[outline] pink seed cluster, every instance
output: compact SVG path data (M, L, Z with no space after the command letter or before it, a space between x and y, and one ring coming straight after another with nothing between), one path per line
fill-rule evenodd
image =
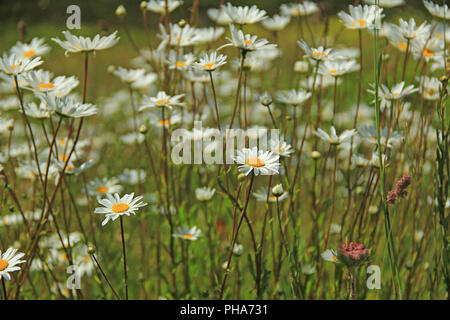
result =
M343 246L337 249L339 254L343 256L352 260L360 260L361 258L365 258L368 254L369 249L365 248L363 244L358 244L353 242L347 243L346 241L346 243L342 245Z
M386 200L389 204L393 204L401 197L405 197L407 194L407 188L411 183L411 179L410 175L406 174L402 176L402 177L396 184L394 189L388 192Z

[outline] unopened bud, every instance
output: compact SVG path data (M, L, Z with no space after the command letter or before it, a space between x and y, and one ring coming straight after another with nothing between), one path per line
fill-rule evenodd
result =
M142 1L140 4L140 8L143 10L146 10L147 8L147 2L146 1Z
M88 246L87 249L88 254L89 254L91 255L95 253L96 249L94 246Z
M273 101L271 95L266 91L260 96L259 100L262 105L267 107L271 105Z
M181 28L182 28L186 25L186 21L183 19L182 19L178 22L178 26Z
M271 191L272 191L272 194L276 197L280 197L284 192L282 185L283 184L278 184L274 186Z
M143 125L140 126L139 131L141 134L146 134L148 130L147 126L143 124Z
M116 16L121 17L126 15L126 10L124 6L123 5L119 5L116 10L115 12Z
M315 160L318 160L321 156L320 152L319 152L315 150L311 152L311 158Z
M109 65L107 68L107 72L109 73L113 73L115 70L116 69L114 65Z
M305 61L296 61L294 67L294 71L300 73L304 73L308 72L309 66L307 62Z
M238 180L239 181L243 181L247 178L246 177L244 173L241 173L237 176Z

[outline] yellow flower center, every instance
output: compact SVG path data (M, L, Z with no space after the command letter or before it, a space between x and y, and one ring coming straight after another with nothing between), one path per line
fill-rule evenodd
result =
M117 203L112 206L111 209L114 213L122 213L128 210L129 209L129 205L124 203Z
M60 158L63 162L67 162L69 158L69 156L67 155L61 155L59 156Z
M63 139L59 140L59 144L60 146L64 146L65 145L65 141L66 140Z
M436 33L436 37L439 39L443 38L442 37L441 33L437 32L439 33Z
M253 167L261 167L265 165L265 164L264 160L261 159L257 157L258 158L249 158L246 160L246 164Z
M337 70L335 69L333 69L329 71L329 74L336 74L337 72Z
M205 69L212 69L214 65L214 63L207 63L205 64L204 64L202 68Z
M54 88L54 85L50 82L48 83L40 83L38 86L38 88L49 89Z
M194 235L190 234L184 234L183 233L182 238L186 239L190 239L194 238Z
M108 192L109 188L105 186L101 186L97 188L96 187L96 191L97 193L106 194Z
M404 51L404 49L405 51L407 47L407 43L404 42L400 42L398 45L399 48Z
M168 119L164 120L160 120L159 119L158 124L163 125L168 125L170 124L170 120Z
M166 105L170 103L170 100L168 99L159 99L161 100L157 100L156 103L158 105Z
M297 8L296 7L293 11L293 15L296 16L300 15L300 10Z
M178 61L175 63L176 67L181 68L186 67L187 65L187 63L182 61Z
M253 41L245 39L244 42L245 44L250 45L248 44L253 44Z
M429 58L433 56L434 55L434 51L430 49L425 49L424 48L423 53L424 56Z
M276 200L276 197L274 195L270 195L272 196L269 196L269 200Z
M74 47L79 50L81 50L81 47L77 45Z
M28 58L34 56L36 52L35 50L31 49L27 51L23 54L24 59L25 58Z
M63 260L68 261L69 260L66 254L64 253L60 255L60 258Z
M366 21L361 19L359 20L358 21L360 27L361 27L365 25L366 23Z
M16 70L14 69L18 66L16 65L11 65L11 69L14 70Z
M0 259L0 271L4 271L8 266L9 264L7 260Z
M313 56L321 56L328 57L328 55L323 52L315 51L314 53L313 51Z

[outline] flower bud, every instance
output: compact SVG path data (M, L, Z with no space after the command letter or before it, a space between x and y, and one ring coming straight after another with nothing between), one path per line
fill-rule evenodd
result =
M87 249L88 254L92 255L93 254L95 253L96 249L95 247L91 245L92 246L88 246Z
M315 150L311 152L311 158L315 160L318 160L321 156L320 152L319 152Z
M182 19L178 22L178 26L181 28L182 28L186 25L186 21L183 19Z
M109 73L113 73L115 70L116 69L114 65L109 65L107 68L107 72Z
M272 191L272 194L276 197L280 197L284 192L282 185L283 184L278 184L274 186L271 191Z
M143 125L140 126L139 131L140 133L144 135L146 134L148 130L147 126L143 124Z
M121 17L126 15L126 10L124 6L123 5L119 5L116 10L115 12L116 16Z
M273 101L272 98L272 96L266 90L259 98L259 100L262 105L267 107L271 105Z
M239 181L243 181L247 178L246 177L244 173L241 173L237 176L238 180Z
M147 2L146 1L142 1L140 4L140 8L143 10L146 10L147 8Z

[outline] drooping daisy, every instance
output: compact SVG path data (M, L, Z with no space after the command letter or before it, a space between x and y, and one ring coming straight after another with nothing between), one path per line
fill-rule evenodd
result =
M25 114L29 117L30 117L41 120L50 118L50 117L54 110L50 110L47 106L45 102L41 101L39 105L39 107L36 103L32 102L24 105ZM19 111L22 112L22 110Z
M375 5L365 5L363 6L359 5L357 6L349 5L349 14L343 11L338 12L338 17L340 18L342 23L349 29L369 29L373 28L376 22L376 19L381 19L383 16L383 9L378 7Z
M195 193L197 200L202 201L207 201L211 199L214 195L216 190L213 188L207 187L203 187L201 188L196 188Z
M201 230L199 229L195 226L191 228L188 227L188 226L184 226L182 227L178 227L176 232L172 235L173 237L180 238L185 240L189 240L193 241L199 239L197 238L201 236Z
M143 98L142 105L139 109L139 111L145 110L150 108L161 107L166 107L170 109L171 109L176 106L182 106L185 104L179 100L183 97L184 97L184 94L177 95L175 96L171 96L167 95L164 91L159 91L156 97L152 97L144 96Z
M246 148L237 151L237 156L233 157L233 159L239 166L239 171L247 175L253 171L255 176L262 175L270 175L277 174L280 166L279 161L279 155L275 155L270 151L264 151L260 150L256 147L251 148L253 149Z
M60 98L52 93L48 93L44 95L40 95L41 100L45 101L49 109L53 110L57 114L63 117L70 118L78 118L90 116L96 114L97 110L96 106L88 103L83 104L77 101L72 97L67 96Z
M9 248L2 254L0 250L0 279L4 278L7 280L11 280L11 276L8 273L20 270L20 267L17 265L25 262L25 260L19 260L26 254L22 253L17 253L18 249Z
M114 196L108 193L105 199L99 199L98 202L104 207L99 207L95 209L94 213L99 214L106 214L105 219L102 223L103 227L107 222L116 220L118 218L123 215L129 216L131 214L135 215L138 209L147 205L147 203L140 201L144 198L141 196L134 197L134 193L126 194L121 198L118 193L115 193Z
M431 15L442 19L449 20L450 18L450 11L447 4L443 5L442 6L431 1L426 0L422 0L424 5Z
M319 128L315 131L313 133L317 136L321 138L323 140L328 142L332 145L338 145L348 140L352 137L357 134L357 130L356 129L346 130L340 135L338 136L334 127L332 126L330 130L331 130L331 134L330 135L326 132L323 130Z
M63 34L66 40L61 40L57 38L52 38L52 40L59 44L65 51L66 56L69 53L92 52L107 49L112 47L121 39L117 35L117 31L116 31L108 36L102 37L98 34L92 39L88 37L76 36L72 35L69 31L62 31Z
M268 18L262 21L261 23L263 27L270 31L280 31L284 29L287 26L290 21L290 16L282 15L275 14L272 18Z
M5 52L0 59L0 69L8 75L14 75L16 76L29 71L42 64L43 62L39 56L33 59L18 57L14 54L9 55Z
M19 41L11 48L10 52L18 57L21 57L30 59L35 57L44 55L50 51L50 47L44 43L45 39L43 38L34 38L28 43L24 43Z
M199 61L194 63L195 68L199 70L209 71L213 71L222 66L226 64L226 59L227 57L221 54L219 55L218 56L216 51L214 51L209 54L205 54Z
M239 6L235 7L230 3L228 3L221 8L227 13L233 23L242 25L253 24L263 20L266 18L266 11L258 9L256 5L250 7L246 6L245 7Z
M117 178L113 178L109 179L105 178L100 179L96 177L94 180L90 181L87 186L88 192L89 194L93 196L102 197L108 194L118 193L122 191L122 187L117 183L119 182Z
M287 105L298 106L302 104L309 99L312 95L312 93L302 89L297 90L293 89L291 90L285 91L281 91L276 94L276 100Z
M146 10L163 15L167 13L171 13L172 12L183 4L183 1L179 0L151 0L147 2ZM167 9L166 6L166 2L167 4Z
M232 42L228 45L232 45L246 52L249 51L253 51L265 48L273 48L277 46L274 44L269 44L268 40L264 39L257 39L256 35L244 34L241 30L237 30L233 24L229 25L232 37L231 39L227 39Z

